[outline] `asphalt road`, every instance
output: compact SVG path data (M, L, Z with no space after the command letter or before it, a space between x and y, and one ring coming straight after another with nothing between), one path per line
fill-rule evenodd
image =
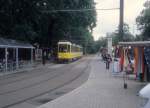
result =
M19 73L6 76L0 77L0 108L34 108L39 105L43 104L56 98L66 93L67 93L76 88L82 84L87 80L90 70L90 63L93 59L90 57L83 57L83 58L79 60L72 63L66 64L57 64L49 65L38 67L30 71L26 72Z

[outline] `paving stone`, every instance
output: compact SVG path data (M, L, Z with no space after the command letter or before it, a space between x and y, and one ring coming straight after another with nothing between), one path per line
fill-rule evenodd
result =
M92 67L90 75L88 81L84 84L78 88L67 94L63 96L45 104L39 107L40 108L140 108L140 99L137 95L138 91L140 90L143 85L142 83L132 80L127 80L128 88L126 89L123 88L123 79L119 77L114 77L111 73L111 69L108 73L105 69L105 65L102 61L101 62L99 57L95 57L94 59L93 57L93 62L91 63L91 67Z

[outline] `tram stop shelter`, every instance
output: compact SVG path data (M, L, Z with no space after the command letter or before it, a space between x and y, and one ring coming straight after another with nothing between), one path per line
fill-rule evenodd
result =
M0 72L6 71L10 71L18 69L21 63L21 59L22 60L30 61L31 64L33 61L33 51L34 47L31 44L15 40L9 39L0 38Z
M136 41L132 42L119 42L119 46L124 50L126 48L132 48L133 52L134 60L134 74L136 75L136 79L140 80L141 81L150 81L150 55L149 57L150 53L150 41Z

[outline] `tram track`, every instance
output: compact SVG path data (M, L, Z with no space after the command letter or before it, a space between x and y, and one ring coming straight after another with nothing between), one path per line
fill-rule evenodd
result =
M37 70L37 71L31 74L30 75L29 77L28 75L23 77L24 78L19 78L12 81L9 81L4 83L0 83L1 88L2 86L6 86L6 85L10 84L24 80L30 79L34 77L38 76L49 73L51 72L46 72L42 73L42 71ZM37 73L36 74L36 72L37 72Z
M80 74L73 79L65 83L64 83L61 85L52 89L45 92L32 97L30 97L26 99L22 100L12 104L7 105L1 108L8 108L15 105L19 104L32 99L43 95L47 93L53 92L54 91L60 88L65 86L66 85L71 83L77 79L83 74L84 74L85 70L88 69L88 67L86 67L84 71L81 71Z
M20 100L4 106L1 107L3 108L7 108L11 106L16 105L18 104L34 98L40 96L44 94L49 93L53 91L66 85L67 84L71 83L72 82L81 76L86 70L87 69L89 68L89 62L87 62L86 61L85 66L80 72L79 71L77 75L72 78L68 81L66 81L63 83L53 88L49 89L46 91L35 95L24 99ZM66 73L66 75L72 71L72 66L75 64L68 66L67 67L67 68L59 70L58 74L48 79L46 79L44 80L29 86L15 90L3 93L0 94L1 95L10 94L8 93L17 92L19 89L19 91L30 88L31 87L39 85L38 86L41 84L42 86L42 83L47 82L53 80L58 77L64 76ZM63 72L60 74L61 71L65 71ZM80 63L85 63L83 62L85 61L81 62ZM81 64L77 64L79 65Z
M55 70L56 72L56 69L52 69L49 71L43 73L43 71L39 71L39 69L37 68L33 70L37 70L37 71L30 73L28 72L25 74L26 75L20 78L20 76L18 77L19 78L14 80L10 81L12 80L5 82L1 82L1 80L2 80L6 79L5 80L16 77L18 76L14 75L13 75L9 77L2 79L0 79L0 84L1 87L6 85L11 84L16 82L25 80L30 79L34 77L39 77L37 76L43 75L54 72ZM73 65L78 63L79 62L84 62L84 60L80 60L80 61L73 62L70 64L69 65ZM14 74L18 74L22 75L23 74L17 73ZM69 64L64 64L64 66L65 66ZM44 69L44 67L41 68ZM55 65L57 65L56 63Z
M56 72L58 73L57 74L53 76L50 75L48 76L52 76L48 78L35 83L31 84L27 86L25 86L21 88L13 90L7 92L3 92L1 93L0 91L0 96L3 95L8 94L14 92L19 91L23 89L29 88L40 84L48 81L60 76L66 73L65 70L69 70L70 66L69 68L69 65L67 69L65 69L58 71L59 70L56 71L56 70L52 72L48 72L44 74L49 74ZM60 74L61 71L65 71L64 72ZM44 76L45 76L45 75L41 75ZM46 75L47 77L48 75ZM40 77L41 77L41 76L40 75ZM35 78L35 77L34 76L34 78ZM28 78L28 80L29 80L29 79Z

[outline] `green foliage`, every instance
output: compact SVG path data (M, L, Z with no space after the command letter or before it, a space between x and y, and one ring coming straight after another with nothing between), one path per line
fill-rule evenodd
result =
M134 36L130 33L130 29L128 24L125 23L123 28L124 32L124 34L123 39L120 38L118 30L117 30L109 35L112 37L112 41L113 45L117 45L119 41L133 41L134 40Z
M144 7L145 7L138 17L137 17L136 21L138 26L138 29L141 30L141 36L143 37L140 37L144 40L150 39L150 1L146 1L148 2L145 2Z
M41 45L39 46L47 47L51 47L55 46L58 41L61 40L69 40L75 42L75 43L83 45L84 47L91 42L93 42L92 33L93 29L96 25L96 11L94 10L90 11L74 12L52 12L53 10L68 9L82 9L91 8L95 9L95 7L94 0L1 0L0 3L0 33L3 37L21 40L26 41L28 41L32 43L38 43ZM48 11L50 13L45 13Z
M94 46L94 52L96 52L100 51L101 48L106 48L107 46L107 38L105 37L100 37L102 38L98 38L100 39L93 44ZM124 27L123 31L124 30L124 41L133 41L134 40L134 36L130 33L130 29L128 25L128 24L127 25L125 22ZM112 43L113 45L117 45L119 43L117 42L123 41L123 39L121 39L121 37L119 35L119 30L118 29L116 30L112 33L108 35L112 37Z
M136 41L143 41L143 37L140 35L136 35L135 40Z
M106 48L107 46L107 38L105 37L100 37L102 38L98 38L100 39L93 44L94 46L94 52L96 52L100 51L101 48ZM134 36L130 33L130 29L128 25L128 24L125 23L124 26L124 30L123 28L124 32L124 41L133 41L134 40ZM117 42L123 41L119 35L119 30L118 29L116 30L112 33L108 35L112 37L112 43L113 45L117 45L119 43Z
M107 46L107 38L105 37L100 37L102 38L98 38L100 39L96 41L95 44L95 52L96 52L100 51L101 48L106 48Z

